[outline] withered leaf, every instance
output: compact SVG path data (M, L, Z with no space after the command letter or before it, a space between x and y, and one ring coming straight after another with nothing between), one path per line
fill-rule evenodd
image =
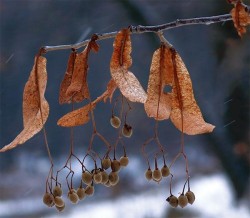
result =
M108 84L107 89L102 95L98 97L92 102L78 109L68 113L62 117L58 120L57 125L64 127L72 127L81 125L86 124L89 120L89 113L90 111L95 109L97 103L103 100L105 102L107 98L110 98L110 102L112 98L112 96L117 86L116 85L113 79L111 79Z
M205 133L212 132L214 128L214 126L204 121L201 111L195 100L193 93L192 83L187 69L184 63L178 53L172 48L170 48L172 55L172 66L174 70L173 74L174 74L173 90L172 104L172 108L170 116L171 120L176 127L181 131L189 135L193 135Z
M67 90L71 83L74 67L76 57L76 53L74 50L70 55L68 61L67 68L63 79L60 86L59 98L59 102L60 104L67 103L71 103L71 99L66 93Z
M36 56L35 59L34 65L24 89L23 98L23 122L24 128L18 136L9 144L3 147L0 151L1 153L14 148L18 145L22 144L32 137L42 129L48 117L49 113L49 106L44 96L47 82L46 58L41 56Z
M68 99L72 99L72 102L80 102L89 97L89 92L87 82L87 74L88 66L87 62L88 56L88 52L87 46L84 50L84 51L78 54L76 54L76 56L74 64L73 73L70 85L66 91L66 95Z
M123 30L119 31L115 39L113 46L114 50L111 58L110 67L111 75L121 92L127 99L133 102L137 102L144 103L146 102L147 95L142 87L140 83L134 74L128 70L132 63L132 59L130 55L132 49L131 47L130 30L128 29L121 29Z
M99 49L99 48L98 44L94 41L97 39L96 35L93 35L90 41L83 51L81 53L77 54L76 55L75 60L73 66L73 75L71 76L71 80L70 84L67 89L65 98L70 100L66 100L68 103L73 102L80 102L87 98L89 98L89 91L87 81L88 61L88 57L91 50L95 51L96 53Z
M240 1L238 1L235 5L235 6L230 12L234 23L234 27L235 27L237 31L239 36L242 37L245 32L246 34L246 28L249 24L250 26L250 13L246 5L245 5Z
M172 75L173 70L168 62L171 61L171 54L165 45L161 45L161 47L154 52L151 65L148 85L147 92L147 99L144 105L147 115L156 119L157 120L161 120L168 119L170 115L171 109L171 105L172 93L165 93L164 90L165 86L172 86L173 74Z

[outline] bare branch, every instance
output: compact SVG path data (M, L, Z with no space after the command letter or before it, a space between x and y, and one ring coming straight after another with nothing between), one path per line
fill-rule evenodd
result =
M176 19L178 20L172 22L154 26L144 26L140 25L136 26L130 26L130 30L132 34L139 34L147 32L156 32L163 31L174 28L190 25L194 25L198 24L205 25L209 25L215 23L230 21L232 20L232 18L230 14L224 14L226 15L222 15L207 17L194 18L184 19ZM75 49L77 49L86 46L90 39L86 40L79 43L67 45L49 46L45 46L41 49L45 52L60 50ZM102 40L110 38L114 38L118 32L119 31L115 31L115 32L106 33L102 34L95 34L98 36L98 40Z

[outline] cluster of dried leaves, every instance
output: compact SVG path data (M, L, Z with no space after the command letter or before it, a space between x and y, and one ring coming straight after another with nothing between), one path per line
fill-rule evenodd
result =
M97 38L95 34L84 50L80 54L73 50L69 57L67 69L60 88L59 100L60 104L69 103L77 103L86 99L90 100L88 104L80 108L68 113L58 120L58 125L65 127L72 127L85 124L90 120L89 112L95 109L98 102L102 101L106 102L109 97L111 102L114 91L118 88L127 99L133 102L138 102L144 104L147 115L157 120L164 120L170 118L174 125L181 131L187 134L194 135L213 131L214 126L205 122L203 118L200 110L194 98L191 80L188 72L182 60L177 52L172 48L162 43L159 49L154 52L150 72L147 94L136 77L129 69L132 63L131 52L131 41L129 29L122 29L116 36L113 46L114 48L110 64L111 79L107 86L107 90L100 96L91 102L87 81L88 57L91 50L97 52L99 48L96 42ZM42 129L48 117L49 111L49 107L47 102L44 97L47 79L46 66L46 59L39 54L35 59L35 63L25 87L23 97L23 115L24 129L11 143L0 150L2 152L13 148L20 144L22 144ZM173 90L167 93L163 91L165 86L170 86Z
M107 90L100 96L93 101L90 100L90 94L87 81L88 61L88 57L91 50L98 53L99 47L96 41L99 37L94 34L88 44L82 52L78 53L74 50L70 53L66 72L60 87L59 100L60 104L81 102L85 99L89 100L88 104L65 115L59 119L57 125L65 127L72 127L85 124L90 120L89 112L95 109L98 102L105 101L109 98L111 102L114 91L118 88L124 97L133 102L137 102L142 103L148 116L158 120L170 119L175 126L184 133L191 135L200 134L210 132L214 129L214 126L205 122L199 107L196 102L194 97L191 80L187 69L180 56L174 48L164 43L154 52L151 65L147 91L146 93L136 77L129 69L132 63L131 53L132 49L129 29L122 29L116 36L113 46L114 48L110 64L111 79L107 86ZM46 59L40 54L35 57L34 65L24 89L23 98L23 129L19 135L9 144L3 147L0 152L4 152L24 143L42 129L49 115L49 106L44 96L47 82ZM249 8L241 2L243 0L229 0L227 1L235 6L231 11L232 19L240 37L246 32L246 28L250 23L250 17ZM171 91L165 92L165 87L171 88Z

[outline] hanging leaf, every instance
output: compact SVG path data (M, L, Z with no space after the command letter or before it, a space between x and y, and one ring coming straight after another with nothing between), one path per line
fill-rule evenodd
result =
M169 67L170 66L168 63L171 58L171 54L168 50L165 45L161 45L161 47L155 51L153 56L151 65L148 85L147 92L147 99L144 105L147 115L156 119L157 120L161 120L168 119L170 115L171 109L171 104L172 94L163 92L166 86L172 86L173 72Z
M66 91L66 98L70 100L67 100L68 103L73 102L80 102L87 98L89 98L89 91L87 81L88 61L88 57L91 50L98 51L99 47L96 43L95 41L98 37L95 35L93 35L90 41L86 47L80 54L76 54L75 60L73 65L73 74L71 77L71 82Z
M72 127L86 124L89 120L89 113L90 111L95 109L97 103L103 100L105 102L107 98L110 98L110 102L111 101L113 94L117 86L116 85L113 79L111 79L108 84L107 89L102 95L97 98L92 102L78 109L68 113L62 117L58 120L57 125L64 127Z
M49 113L49 106L44 96L47 82L46 58L41 56L36 56L35 58L34 65L24 89L23 98L23 120L24 128L18 136L9 144L3 147L0 151L1 153L14 148L18 145L22 144L32 137L42 129L48 117Z
M184 63L178 53L172 48L170 48L172 62L170 68L172 67L174 69L173 73L174 77L173 88L172 108L170 116L171 120L176 127L177 128L187 134L192 135L200 134L204 133L213 132L214 126L205 122L202 116L202 114L195 100L193 93L192 83L187 69Z
M245 32L246 34L246 28L249 24L250 26L250 13L246 5L245 5L240 1L238 1L235 5L235 6L230 12L234 23L234 27L235 27L237 31L239 36L242 37Z
M71 103L71 99L66 93L67 90L71 83L74 67L76 56L76 52L74 51L72 51L70 55L68 60L67 69L62 82L61 81L59 97L59 102L60 104L67 103Z
M130 30L128 29L121 29L123 30L119 31L115 39L113 46L114 48L113 53L111 58L110 67L111 75L121 92L127 99L133 102L137 102L144 103L146 102L147 95L142 87L140 83L133 73L129 71L128 70L132 63L132 59L130 55L131 51L131 47Z

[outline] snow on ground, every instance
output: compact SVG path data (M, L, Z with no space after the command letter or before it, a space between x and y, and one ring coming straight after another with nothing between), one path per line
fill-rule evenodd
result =
M82 202L78 205L74 205L71 210L66 210L65 213L57 213L56 209L54 214L39 217L43 218L80 218L84 217L89 218L96 218L100 217L105 218L144 218L148 217L153 218L159 218L164 216L169 208L169 206L166 202L166 189L160 188L134 195L128 195L114 199L99 200L95 199L91 201ZM230 185L224 175L220 174L198 178L194 178L192 181L192 189L196 195L196 200L194 204L182 210L193 211L198 217L207 218L239 218L239 214L241 218L250 218L250 212L246 205L242 204L237 207L235 205L231 191ZM0 218L9 217L18 217L18 215L32 214L36 214L36 210L41 212L43 205L40 203L41 199L24 199L24 200L0 202ZM182 190L182 184L180 184L173 189Z

